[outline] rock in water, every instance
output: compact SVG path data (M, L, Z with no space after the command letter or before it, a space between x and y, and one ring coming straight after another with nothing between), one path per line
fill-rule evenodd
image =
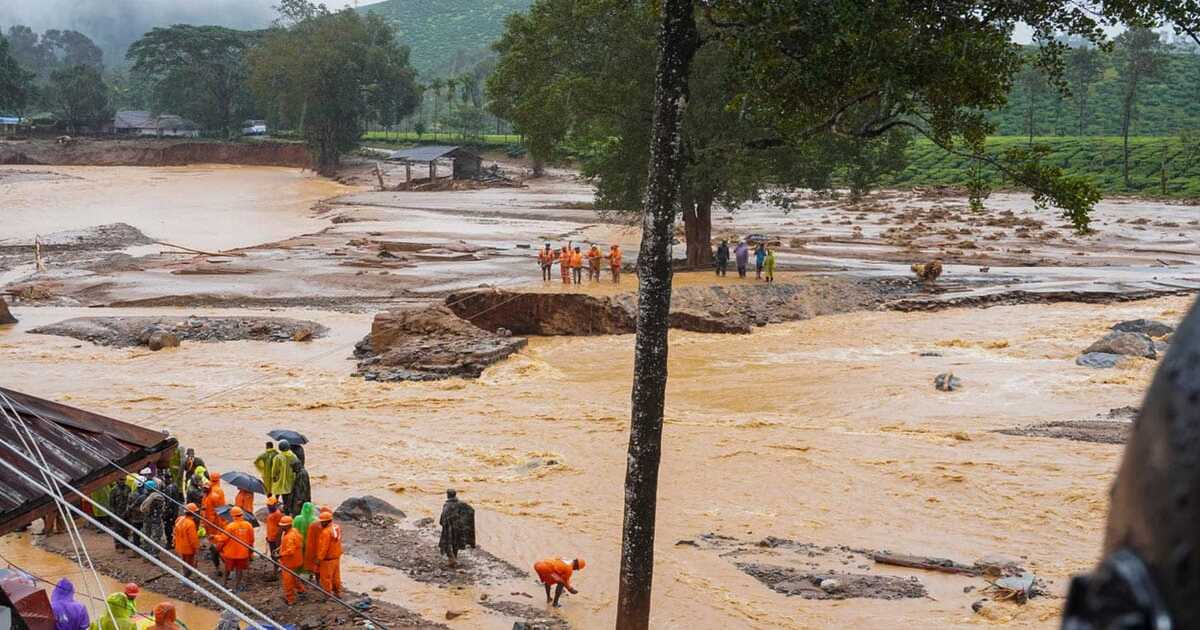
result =
M369 521L378 515L388 516L400 519L405 518L405 513L383 500L369 495L361 497L352 497L344 501L335 511L335 515L338 519L349 520Z
M161 331L157 331L150 334L147 341L147 345L151 351L158 351L170 347L178 347L180 344L179 338L173 333Z
M1154 342L1148 335L1142 333L1114 331L1106 335L1086 349L1084 353L1104 353L1131 356L1139 356L1152 359L1157 357Z
M1075 362L1078 366L1093 368L1110 368L1115 367L1121 358L1121 355L1102 352L1089 352L1077 357Z
M953 375L953 373L947 372L936 376L934 382L935 388L941 391L954 391L961 388L961 379Z
M17 323L18 321L10 312L6 301L0 296L0 325L13 324Z
M1112 330L1122 332L1140 333L1153 337L1163 337L1174 332L1174 327L1168 324L1154 320L1142 319L1138 319L1120 322L1112 326Z
M825 579L820 581L819 588L826 593L833 593L837 591L841 588L841 582L836 579Z

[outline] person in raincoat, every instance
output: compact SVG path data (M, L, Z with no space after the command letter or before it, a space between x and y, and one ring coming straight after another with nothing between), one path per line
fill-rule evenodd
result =
M298 515L303 505L311 501L311 487L309 475L303 461L298 459L293 465L293 469L295 477L291 493L287 497L287 503L280 506L286 514L293 515Z
M202 513L206 521L219 524L223 526L225 524L223 519L217 514L217 510L227 504L225 495L220 483L220 474L216 472L212 472L209 476L209 487L202 504Z
M280 440L278 444L279 452L272 462L270 486L275 496L279 497L281 501L287 502L288 495L291 493L295 478L293 463L299 460L292 451L290 443L286 440Z
M149 543L152 541L161 545L165 542L164 521L164 515L166 500L163 495L158 491L157 480L151 479L144 483L145 492L142 496L141 504L136 508L141 512L142 524L142 533L151 540L142 539L143 546L154 555L158 552Z
M448 559L449 566L454 567L457 563L457 555L463 548L475 546L475 530L474 511L471 506L457 498L456 491L449 488L446 492L447 496L440 517L439 522L442 529L439 544L439 549Z
M249 567L250 559L255 537L252 525L243 518L243 511L236 506L230 509L231 522L225 527L225 533L229 538L220 553L225 565L225 574L223 580L223 584L227 581L230 574L235 574L234 592L241 592L245 572Z
M55 630L86 630L89 626L89 619L87 608L81 603L75 600L75 588L72 582L66 578L62 578L55 587L51 596L51 605L55 620Z
M304 543L304 561L302 565L305 570L311 571L310 567L307 538L310 527L316 520L317 513L312 503L308 502L303 505L299 514L293 518L293 527L300 535ZM315 544L312 548L312 557L315 558Z
M745 278L747 274L747 269L749 257L749 247L745 241L740 241L737 245L734 250L735 259L737 271L740 278Z
M279 561L282 566L292 572L298 572L303 569L304 562L303 537L293 526L293 518L283 515L279 523L282 532L282 536L279 551ZM282 584L285 600L289 604L295 604L297 593L306 592L302 581L287 571L282 571Z
M340 558L343 552L342 543L342 531L338 524L333 523L333 514L329 511L323 511L319 517L319 532L317 554L319 570L319 581L322 588L336 596L342 596L342 584L340 578Z
M766 255L764 264L765 278L768 283L774 282L774 274L776 263L776 258L774 250L768 249Z
M134 600L139 592L138 587L132 583L126 585L124 592L111 593L105 600L105 611L99 614L99 618L91 623L89 627L92 630L137 630L135 625L131 618L136 611L134 604Z
M762 279L762 273L764 269L765 260L767 255L767 249L765 243L760 242L755 248L754 253L756 268L756 279Z
M726 276L728 264L730 257L730 251L727 240L723 239L717 249L715 256L715 271L717 276Z
M568 563L560 558L556 557L542 560L534 564L534 569L545 589L547 602L552 602L554 607L560 607L560 599L564 589L573 595L579 592L571 585L571 578L574 572L584 569L587 564L581 559L577 558ZM551 598L551 587L555 589L553 600Z
M267 496L272 496L275 494L272 489L271 481L272 475L272 465L275 458L278 454L273 442L269 441L265 443L265 450L254 461L254 465L264 485Z
M272 559L278 560L282 534L282 530L280 523L284 515L276 497L269 497L266 502L266 506L268 514L265 520L266 536L265 536L268 547L269 555ZM275 574L279 572L278 566L275 566Z
M132 533L127 526L117 519L125 519L131 498L129 486L122 482L117 482L109 495L110 509L114 517L113 529L116 534L127 539L131 537ZM114 548L119 553L123 553L125 547L121 540L114 537Z
M318 554L318 548L321 529L318 515L318 519L309 526L305 536L305 569L314 575L318 575L320 561ZM315 513L320 514L330 511L326 506L323 506Z
M241 508L244 513L254 514L254 492L239 488L235 498L234 505Z
M162 520L166 544L164 546L169 549L173 547L174 525L179 515L179 508L184 502L184 498L177 484L173 481L169 481L163 491L164 497L166 500L163 507Z

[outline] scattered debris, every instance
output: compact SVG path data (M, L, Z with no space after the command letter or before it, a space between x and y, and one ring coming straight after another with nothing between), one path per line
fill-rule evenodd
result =
M1005 577L989 583L989 587L985 590L995 599L1001 601L1010 600L1022 605L1029 599L1035 596L1038 592L1035 586L1034 574L1026 572L1019 576Z
M1091 368L1112 368L1119 364L1123 355L1103 352L1087 352L1076 358L1075 363L1080 366Z
M99 345L117 347L150 346L152 341L161 348L176 346L182 341L210 342L247 340L281 342L294 340L299 331L309 331L305 339L322 336L327 332L327 328L315 322L285 318L261 317L132 316L128 317L94 317L74 318L32 329L29 333L63 336L83 340Z
M807 599L827 599L838 600L859 598L882 599L889 600L926 597L927 592L923 584L915 577L903 577L833 572L815 574L805 573L793 568L753 563L735 563L738 569L755 578L773 590L789 596L797 596Z
M978 576L984 572L978 565L974 566L964 565L951 560L942 558L918 556L880 551L871 554L872 559L877 563L896 566L971 576Z
M941 259L938 258L927 263L915 263L909 267L919 280L928 285L934 284L943 272L943 264Z
M937 390L949 392L959 390L962 386L961 380L951 372L945 372L936 376L934 380L934 385Z
M1175 328L1168 324L1154 320L1142 319L1138 319L1120 322L1112 326L1112 330L1121 332L1140 333L1152 337L1164 337L1173 333Z
M178 336L170 332L162 330L156 330L148 336L146 344L151 351L158 351L170 347L178 347L180 343Z
M997 430L996 433L1018 436L1055 438L1083 442L1120 445L1126 443L1132 429L1132 423L1125 421L1103 420L1082 420L1080 421L1059 421L1042 423L1023 427Z

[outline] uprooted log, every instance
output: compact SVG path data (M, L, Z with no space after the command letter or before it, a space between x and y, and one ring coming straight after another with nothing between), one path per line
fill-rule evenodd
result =
M190 248L162 241L152 241L156 244L181 250L195 254L207 256L222 257L235 256L244 258L245 254L240 252L225 253L217 252L212 252Z
M876 563L911 568L955 574L973 576L980 576L983 572L982 567L965 565L948 559L886 552L874 552L870 555Z

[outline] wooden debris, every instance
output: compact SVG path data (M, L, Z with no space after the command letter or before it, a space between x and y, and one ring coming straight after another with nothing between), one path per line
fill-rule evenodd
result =
M190 248L179 245L161 241L154 241L155 244L174 248L196 254L208 256L222 257L231 256L243 257L246 255L240 252L230 253L212 252Z
M911 568L954 574L973 576L979 576L982 572L976 567L958 563L949 559L884 552L874 552L870 555L876 563Z

